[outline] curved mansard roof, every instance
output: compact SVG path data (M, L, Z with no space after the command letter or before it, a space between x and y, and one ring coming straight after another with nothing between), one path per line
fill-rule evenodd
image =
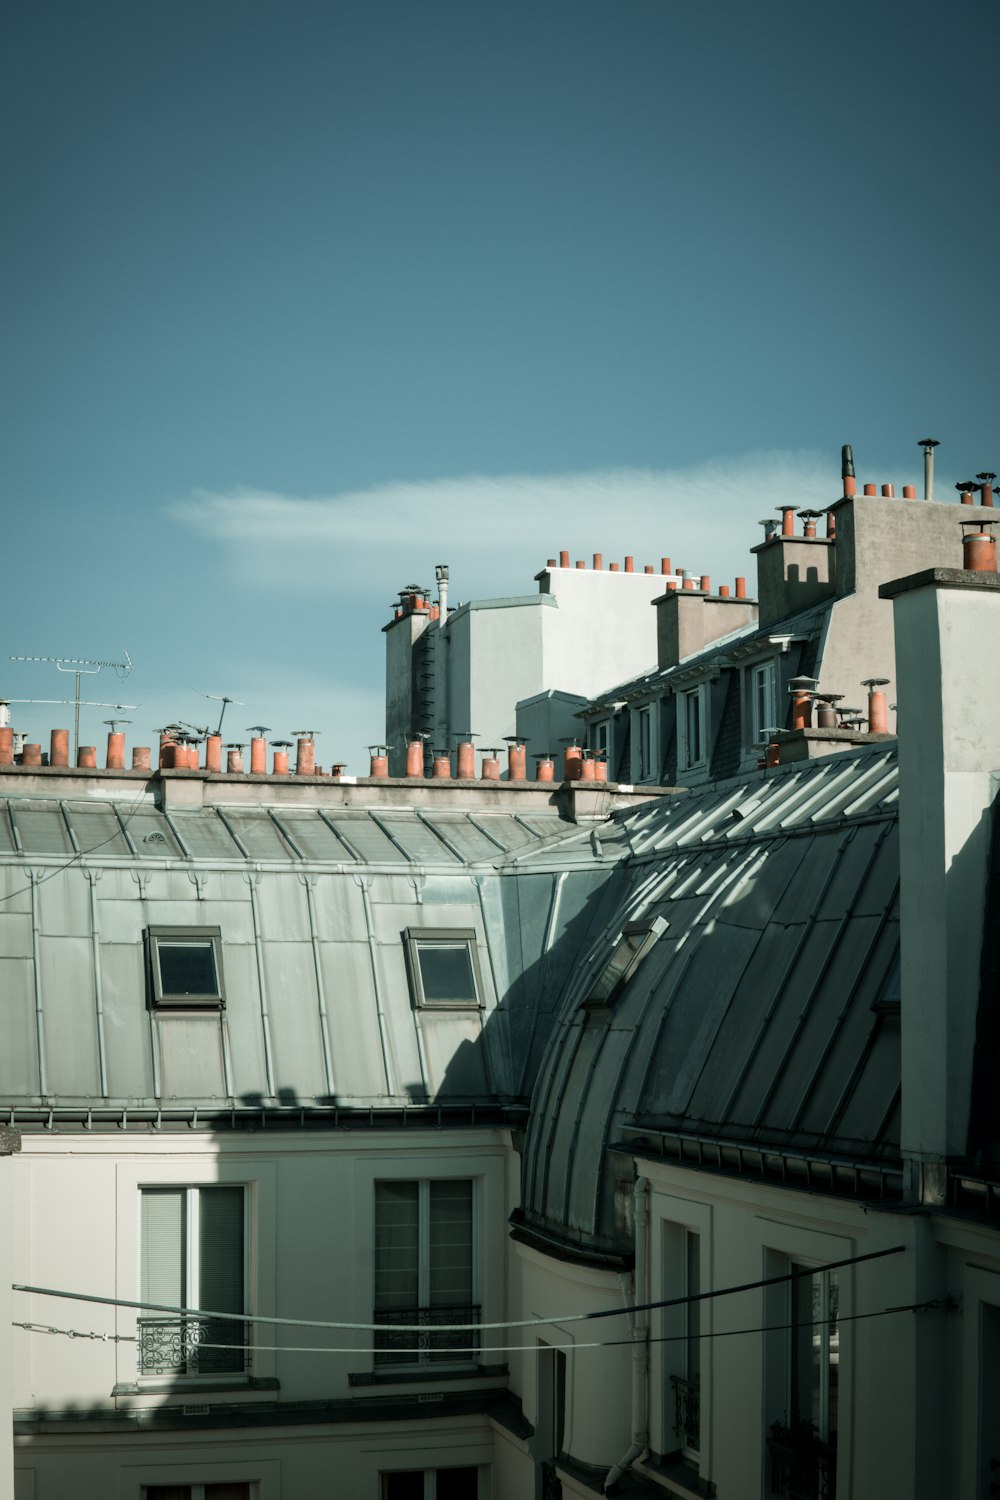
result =
M631 1169L611 1148L643 1131L875 1163L898 1156L899 1033L894 1000L898 958L898 860L895 750L838 755L683 799L667 799L622 815L632 852L605 891L603 922L593 931L562 999L535 1089L524 1157L523 1214L529 1229L592 1250L627 1251L627 1194L615 1188ZM585 1005L627 922L648 923L657 917L667 924L618 995L603 1006Z

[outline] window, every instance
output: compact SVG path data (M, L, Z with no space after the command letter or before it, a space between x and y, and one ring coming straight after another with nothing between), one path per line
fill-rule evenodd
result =
M665 1342L663 1348L665 1382L664 1437L665 1449L675 1457L680 1456L697 1465L702 1448L702 1343L704 1303L698 1300L703 1288L701 1270L702 1236L699 1230L677 1223L663 1223L664 1272L662 1289L672 1305L664 1309L662 1326Z
M680 770L688 770L706 764L707 757L706 692L703 685L679 694L677 700L678 722L678 762Z
M144 1486L143 1491L144 1500L252 1500L255 1492L247 1482L214 1482L203 1484L161 1484Z
M599 756L606 756L609 748L609 720L603 720L591 725L589 737L590 748Z
M475 1280L474 1184L471 1180L437 1180L389 1181L375 1183L375 1257L374 1320L375 1324L419 1324L419 1331L375 1331L375 1364L411 1365L472 1362L478 1343L478 1331L436 1331L436 1325L479 1321Z
M839 1356L839 1281L836 1272L814 1271L792 1260L788 1268L793 1272L805 1272L788 1283L787 1424L777 1422L771 1426L772 1495L788 1500L803 1494L833 1497L836 1489L836 1453L838 1418Z
M155 1008L189 1008L221 1009L225 1003L222 979L221 946L221 930L217 927L190 928L157 926L147 929L147 944L151 1001Z
M654 776L652 707L648 705L637 711L635 729L636 733L637 763L635 778L638 781L650 780Z
M246 1191L240 1186L141 1188L140 1220L141 1302L224 1313L246 1313ZM247 1324L237 1321L184 1315L152 1313L139 1319L139 1373L143 1376L203 1377L241 1375L248 1369Z
M381 1500L479 1500L479 1469L475 1465L448 1468L384 1472L381 1476Z
M658 917L626 924L622 931L608 960L589 989L583 1007L589 1009L601 1009L612 1004L623 986L635 973L643 959L669 924L663 917Z
M431 929L409 928L406 933L410 972L414 1002L418 1007L480 1007L482 993L476 948L476 935L474 929Z
M751 701L751 743L756 746L760 745L766 732L778 727L775 686L775 663L769 660L750 669Z

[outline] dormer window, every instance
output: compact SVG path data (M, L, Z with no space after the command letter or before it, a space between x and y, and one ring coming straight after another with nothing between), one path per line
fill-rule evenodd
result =
M225 1004L221 955L221 929L217 927L196 927L152 926L146 930L151 1004L156 1009L197 1009L220 1010Z
M620 991L636 972L642 961L668 926L666 919L658 917L629 923L623 927L611 955L591 986L581 1008L590 1010L602 1010L613 1005Z

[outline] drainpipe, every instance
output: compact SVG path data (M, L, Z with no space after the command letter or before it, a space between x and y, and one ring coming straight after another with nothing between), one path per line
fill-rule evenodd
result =
M606 1494L648 1447L649 1318L646 1312L636 1310L627 1316L633 1344L632 1389L632 1443L628 1450L609 1472L603 1484ZM636 1181L634 1192L635 1234L635 1269L633 1279L633 1305L647 1301L648 1180L641 1177Z

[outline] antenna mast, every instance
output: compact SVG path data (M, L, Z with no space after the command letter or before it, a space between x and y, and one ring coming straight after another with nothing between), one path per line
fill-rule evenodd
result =
M114 669L119 678L123 679L131 673L134 667L126 650L123 662L105 660L62 658L56 658L49 656L10 656L9 661L28 661L47 662L57 665L57 670L75 673L74 720L74 760L76 759L79 747L79 712L81 704L81 675L94 675L107 666Z

